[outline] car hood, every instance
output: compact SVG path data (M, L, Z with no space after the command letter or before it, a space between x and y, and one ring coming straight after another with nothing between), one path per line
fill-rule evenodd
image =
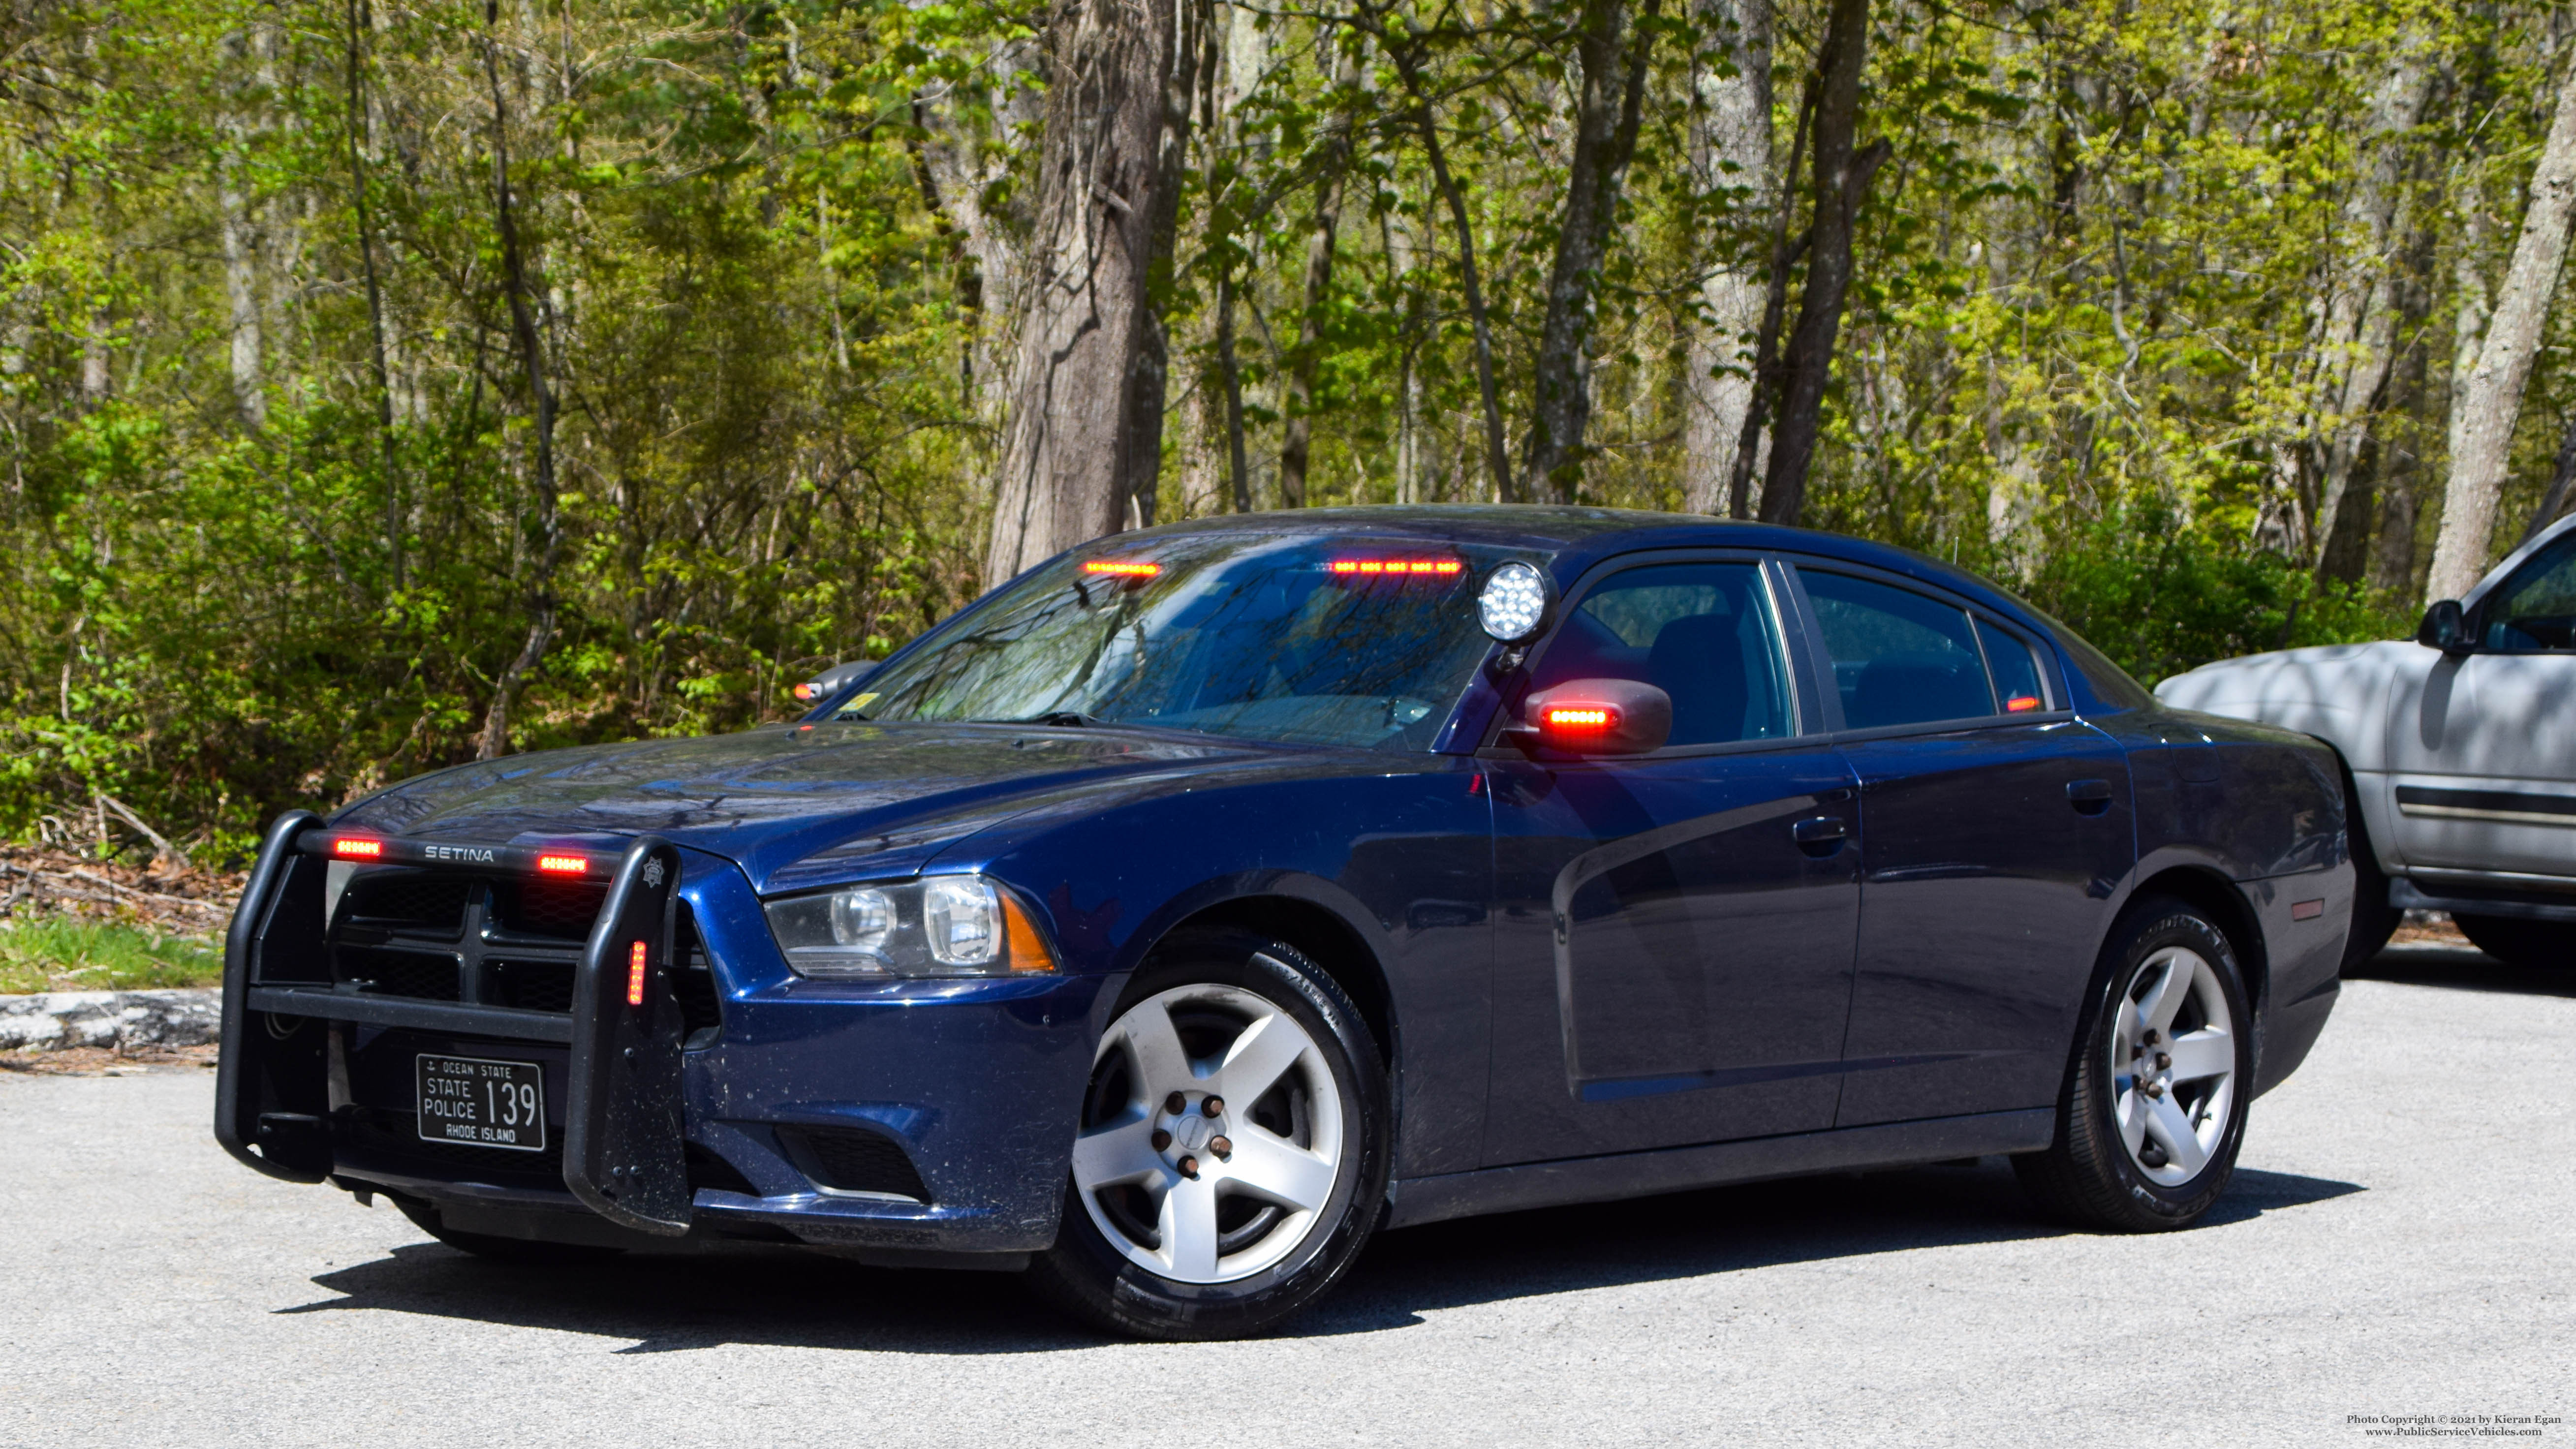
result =
M1131 776L1213 767L1274 755L1275 747L1229 740L1176 738L1161 732L957 724L863 723L771 726L726 736L657 740L544 752L451 768L391 787L338 813L333 825L419 839L499 844L572 843L590 837L600 849L645 832L737 861L759 886L780 868L824 852L872 872L916 869L943 848L1064 790Z

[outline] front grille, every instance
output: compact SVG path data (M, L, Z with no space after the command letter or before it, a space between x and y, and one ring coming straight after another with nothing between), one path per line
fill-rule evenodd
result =
M514 932L571 941L586 941L606 899L606 885L543 880L503 882L495 893L499 925Z
M846 1191L886 1193L928 1202L930 1196L904 1149L887 1136L861 1128L797 1127L777 1129L799 1166L821 1186Z
M412 931L433 931L451 936L461 930L474 882L463 878L405 871L391 871L363 876L352 882L342 907L342 918L398 924Z
M357 984L375 994L443 1001L461 1000L459 963L455 955L345 945L336 948L334 965L337 980Z
M568 1013L572 1008L578 965L574 960L528 960L504 959L486 961L483 994L486 1001L521 1009Z
M393 867L364 867L352 880L328 933L333 980L371 994L559 1013L572 1011L580 956L607 896L605 884L442 875ZM722 1026L721 991L686 904L677 909L672 967L665 977L690 1039Z

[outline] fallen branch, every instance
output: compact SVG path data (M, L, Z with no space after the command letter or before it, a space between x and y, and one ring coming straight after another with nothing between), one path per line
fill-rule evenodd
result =
M173 861L183 870L188 868L190 863L186 853L152 828L135 812L121 801L102 792L96 796L101 808L113 813L144 836L156 848L156 862L164 859Z
M219 914L228 913L229 906L219 901L177 896L130 887L83 869L75 868L60 872L43 870L0 861L0 872L11 872L34 879L54 881L74 879L106 888L119 894L205 910ZM79 898L113 902L114 897L100 897L77 891L69 891Z

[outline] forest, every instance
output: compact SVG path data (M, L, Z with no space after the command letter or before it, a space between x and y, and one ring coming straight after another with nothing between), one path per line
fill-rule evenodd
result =
M2145 681L2232 653L2398 635L2563 508L2576 465L2575 323L2553 301L2576 198L2576 31L2565 8L2498 0L1324 0L1315 6L1199 0L14 0L0 32L0 837L94 850L238 857L263 820L447 764L570 743L739 728L796 712L790 686L833 660L880 656L1013 572L1082 538L1184 516L1358 503L1563 502L1753 517L1891 541L1992 576L2067 621Z

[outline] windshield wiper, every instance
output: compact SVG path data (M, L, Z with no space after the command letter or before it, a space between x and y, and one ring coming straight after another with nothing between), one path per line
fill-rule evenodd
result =
M1079 711L1050 711L1027 717L980 719L968 719L965 723L988 724L1028 725L1063 728L1111 726L1114 722Z

